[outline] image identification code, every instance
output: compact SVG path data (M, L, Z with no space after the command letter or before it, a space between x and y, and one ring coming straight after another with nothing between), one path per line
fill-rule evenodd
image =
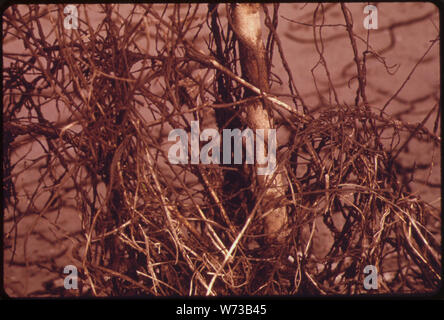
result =
M176 310L176 315L201 315L206 318L210 313L214 314L227 315L266 315L267 311L266 305L235 304L222 304L217 307L215 306L204 306L188 305L184 304L177 307Z
M246 314L265 315L266 313L266 306L264 305L251 305L245 304L247 305L238 304L240 305L234 304L230 304L228 305L220 305L220 313L223 314L240 314L238 315Z

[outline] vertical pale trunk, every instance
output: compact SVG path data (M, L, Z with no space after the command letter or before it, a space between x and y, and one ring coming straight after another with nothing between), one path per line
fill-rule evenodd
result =
M259 4L243 3L234 5L232 18L234 30L238 38L241 63L243 77L264 92L269 92L267 57L262 38ZM274 202L273 207L262 212L264 216L264 228L267 235L267 239L271 242L281 242L287 233L285 229L287 221L287 214L285 206L279 206L285 195L286 191L284 174L278 166L275 173L271 175L256 175L257 170L253 170L253 175L252 179L256 179L256 182L261 189L266 188L262 203L265 204L270 201ZM268 146L268 130L274 127L269 102L265 100L257 101L246 106L247 114L247 122L250 128L254 130L259 129L265 129L265 145ZM246 96L256 95L247 90ZM268 150L267 146L264 150Z

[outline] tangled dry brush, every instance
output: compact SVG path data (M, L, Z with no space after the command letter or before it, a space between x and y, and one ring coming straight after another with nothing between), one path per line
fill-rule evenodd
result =
M400 165L399 159L405 140L400 140L401 133L408 133L408 138L440 147L439 128L431 133L422 123L406 123L370 107L365 94L365 70L356 48L351 17L346 6L342 5L345 29L357 64L359 84L354 105L345 105L334 93L323 110L313 111L304 102L293 82L278 32L278 5L265 7L266 46L270 61L281 61L288 72L288 92L287 96L259 95L245 99L243 92L249 84L242 81L234 33L227 22L226 5L159 5L142 4L132 6L124 16L117 5L98 5L101 20L97 23L90 22L88 5L79 6L79 29L67 31L63 26L63 6L30 6L24 11L12 6L4 15L4 39L19 39L24 47L20 54L12 53L5 56L12 61L3 71L3 160L5 209L17 218L36 213L41 217L51 211L74 207L81 216L82 236L72 237L74 262L79 266L83 292L99 296L124 295L311 295L434 292L441 282L440 211L411 193L405 186L412 173ZM247 115L242 106L248 101L273 98L283 103L273 103L273 114L279 132L286 132L287 139L279 141L277 160L280 169L286 168L286 195L271 201L261 201L264 188L251 183L245 173L245 165L173 165L168 160L168 131L180 127L189 132L192 119L199 121L202 127L245 128ZM286 205L288 216L284 242L270 243L265 240L262 209ZM379 289L371 293L363 288L365 265L375 265L379 274ZM30 192L22 192L17 183L18 177L36 169L40 177ZM29 160L30 145L41 150L40 156ZM322 15L322 5L318 5L313 15ZM46 199L41 206L35 201L41 195ZM427 117L437 113L438 104ZM52 31L48 34L42 31L49 26ZM325 53L318 50L320 61ZM45 112L50 107L57 112ZM203 32L206 42L200 41Z

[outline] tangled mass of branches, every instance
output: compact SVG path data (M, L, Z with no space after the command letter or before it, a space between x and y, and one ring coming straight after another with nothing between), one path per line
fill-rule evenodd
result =
M441 141L437 129L433 133L422 124L439 108L434 106L424 121L412 124L397 120L369 105L366 94L365 60L357 48L351 13L345 4L337 4L343 16L342 32L348 37L356 66L356 96L352 105L343 103L332 85L328 102L318 111L306 105L294 82L278 31L279 5L249 6L244 14L262 14L263 20L261 46L251 47L236 28L243 23L235 5L141 4L128 6L126 13L120 12L118 5L97 5L99 20L92 23L89 5L78 6L78 28L67 30L64 26L63 6L12 6L4 13L4 42L19 40L23 47L17 52L4 53L3 88L3 190L6 213L17 221L30 214L42 218L49 212L75 208L81 217L82 237L69 237L73 242L72 254L79 269L81 293L99 296L122 295L314 295L434 292L441 282L440 211L411 193L405 185L412 174L398 163L404 147L413 139L439 148ZM173 164L168 161L169 132L178 127L190 133L192 121L198 121L201 128L232 129L259 128L258 116L267 119L267 129L275 128L278 132L277 169L273 175L262 179L254 174L254 164ZM320 64L329 77L318 21L322 22L323 4L314 6L312 28ZM374 265L378 272L378 290L369 291L363 287L366 265ZM279 76L289 80L286 95L271 94ZM33 185L20 184L21 179L32 172L39 177ZM273 75L273 65L281 63L288 74ZM6 231L6 238L15 231Z

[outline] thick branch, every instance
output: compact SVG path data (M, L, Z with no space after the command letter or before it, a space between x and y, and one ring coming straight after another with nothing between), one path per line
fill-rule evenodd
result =
M233 13L233 28L239 40L239 49L243 78L260 89L263 92L269 92L269 87L268 81L269 77L264 44L263 45L259 9L261 5L257 4L242 3L234 6ZM247 122L252 130L265 129L264 140L266 146L268 145L268 130L274 129L273 118L272 120L270 101L265 99L252 102L247 105ZM285 197L286 189L284 182L285 175L281 172L265 176L258 175L252 178L258 184L259 190L264 190L264 205L268 202L278 203L279 199ZM275 203L270 210L265 209L263 213L265 222L264 228L268 238L271 241L277 240L281 242L286 234L282 232L287 220L287 213L285 207L276 207ZM247 97L255 94L255 92L248 90L245 94ZM264 150L268 150L267 146Z

